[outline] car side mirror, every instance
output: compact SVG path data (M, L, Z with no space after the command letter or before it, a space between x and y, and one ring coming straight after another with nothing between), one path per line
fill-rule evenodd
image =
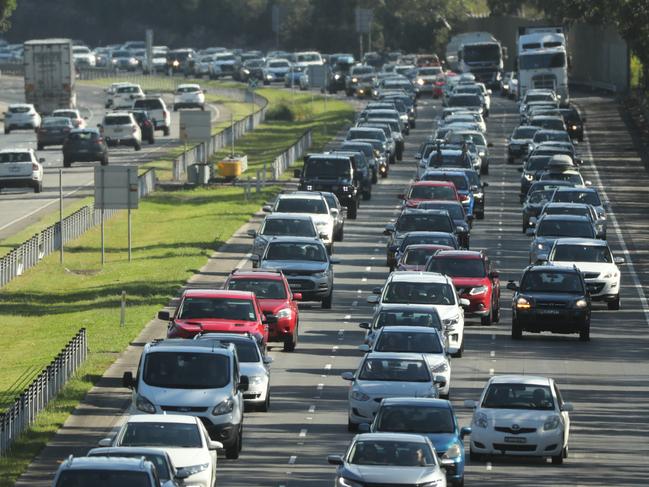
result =
M182 481L186 479L190 476L190 472L186 469L181 467L176 470L175 479Z
M344 463L342 455L328 455L327 460L328 463L332 465L343 465Z
M304 298L303 297L302 293L293 293L293 300L296 301L300 301Z
M474 400L464 400L463 404L464 404L465 407L472 408L476 408L478 404L478 402Z
M566 412L570 412L574 411L574 407L572 403L568 402L565 402L561 407L561 411Z
M369 330L371 327L370 323L366 322L359 323L359 328Z
M371 304L375 304L379 302L380 297L376 295L369 295L367 299L367 303Z
M487 89L487 93L488 95L492 95L492 91L491 89Z
M253 238L255 238L257 235L257 231L253 229L249 229L247 232L247 235Z
M367 353L371 350L370 349L369 345L365 344L362 344L357 347L359 351L364 352L362 353Z
M130 389L134 389L136 385L132 372L128 371L127 371L123 373L122 382L122 387Z
M352 381L354 380L354 376L353 372L352 372L346 371L348 372L344 372L341 374L341 378L348 381Z
M224 448L222 443L217 441L210 440L208 444L208 449L211 451L221 450Z
M170 312L165 310L161 311L159 311L157 315L158 319L164 321L168 321L171 319Z
M264 323L271 324L275 324L279 321L278 320L277 316L273 315L266 315L266 319L261 321Z
M262 207L262 211L268 213L272 213L272 207L270 205L266 205Z
M101 447L111 447L113 442L112 438L109 437L101 439L98 443L98 446Z
M302 175L302 171L299 169L295 169L293 173L295 179L296 178L301 178Z
M471 427L462 427L460 430L460 438L462 439L467 436L469 436L472 432L472 431Z
M99 122L96 126L101 129L102 128L102 124L100 123Z
M385 227L384 231L384 235L388 235L394 232L395 230L395 225L393 224L387 224Z
M274 359L270 356L266 355L265 354L262 360L264 364L269 365L272 363L273 363Z
M460 298L459 301L460 306L464 307L468 307L470 306L470 302L468 299L464 298Z
M243 392L247 391L249 388L249 380L248 376L244 375L242 375L239 380L238 387L239 390Z
M335 217L337 217L339 214L339 210L337 208L334 208L330 209L330 214Z
M437 374L435 375L433 375L433 381L438 387L442 388L446 386L446 379L444 376Z
M257 255L254 254L250 256L250 260L254 263L258 263L260 259L261 258Z
M592 184L592 182L588 180L586 181L585 182L585 186L591 186Z
M626 261L624 257L614 257L614 262L616 265L620 265L625 264Z
M370 431L370 424L368 423L362 423L358 425L358 432L361 433L369 433Z
M478 191L479 187L476 185L471 185L469 189L470 189L471 192L475 192Z
M489 183L487 182L483 182L481 183L482 187L488 187L489 185Z
M509 281L506 286L507 289L510 290L514 291L518 291L518 285L513 281Z

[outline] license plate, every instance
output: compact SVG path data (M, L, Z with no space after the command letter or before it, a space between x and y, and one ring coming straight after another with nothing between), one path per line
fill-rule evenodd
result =
M299 289L303 286L299 283L289 283L289 284L291 288Z
M506 436L503 440L507 443L519 444L523 444L527 442L527 439L524 437L514 437Z
M78 152L83 153L87 152L90 150L85 148L80 148L78 151Z
M20 172L20 166L14 165L12 166L10 166L9 169L10 172L15 173Z
M117 133L123 132L122 131L122 129L120 128L116 128L113 130Z
M560 314L560 310L554 309L541 309L537 311L541 314L552 315L558 315Z

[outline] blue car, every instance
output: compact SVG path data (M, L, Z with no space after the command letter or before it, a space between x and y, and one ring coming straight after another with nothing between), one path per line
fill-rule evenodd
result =
M453 465L448 465L446 469L448 485L458 487L464 484L465 456L463 438L471 433L471 428L467 427L459 428L453 408L449 401L440 399L395 397L383 399L371 425L363 424L359 426L359 431L380 432L407 433L421 434L428 437L434 447L439 458L452 461Z
M457 193L459 195L467 216L472 217L474 214L475 200L471 185L471 181L465 172L461 170L427 170L420 179L423 181L449 181L455 184Z

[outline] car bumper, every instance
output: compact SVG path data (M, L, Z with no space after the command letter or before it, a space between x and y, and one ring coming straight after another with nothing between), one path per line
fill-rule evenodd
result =
M106 142L108 146L115 146L122 145L133 146L137 144L138 143L137 139L131 137L127 138L119 138L105 137Z
M476 316L487 316L490 311L491 295L487 292L480 295L472 295L465 293L460 294L461 298L469 300L470 304L468 308L465 309L465 315Z
M34 121L11 121L11 120L5 122L5 126L6 128L15 129L34 129L38 126L36 122Z
M291 291L295 293L301 293L303 297L303 301L319 301L328 296L331 291L331 286L328 280L324 279L315 278L306 275L304 276L287 276L287 278Z
M276 342L282 342L289 336L294 332L296 324L297 317L293 317L295 318L289 319L283 318L278 320L278 322L270 325L269 336L269 341Z
M534 332L548 331L549 332L563 334L578 333L583 329L589 318L589 312L584 310L568 309L537 308L532 311L516 312L515 317L520 328L525 331Z
M518 434L518 435L503 433L492 430L482 430L478 428L474 428L471 435L470 445L473 451L480 454L524 456L540 456L544 457L555 456L561 454L564 444L563 435L563 431L559 429L547 432L542 431L528 434Z
M260 383L256 384L251 384L248 390L243 394L244 402L247 404L259 404L265 402L268 394L269 388L269 378L266 376Z
M105 157L105 153L102 151L97 152L95 151L88 151L84 152L64 152L64 158L72 161L85 162L91 162L103 159Z
M0 178L0 187L6 188L9 187L20 187L31 186L40 181L40 179L36 174L31 176L26 176L5 178L5 177Z
M200 416L199 418L204 425L209 435L212 440L221 442L225 448L227 448L235 443L238 435L239 425L233 423L227 422L216 424L212 423L209 418Z
M67 134L65 135L50 136L42 137L37 137L37 144L44 146L53 145L62 145L66 138Z
M586 284L591 297L591 299L599 301L611 301L616 299L619 295L620 289L619 280L611 281L607 281L599 279L587 279Z

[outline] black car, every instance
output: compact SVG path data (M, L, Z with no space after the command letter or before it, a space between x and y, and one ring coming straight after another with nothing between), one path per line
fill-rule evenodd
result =
M545 331L561 334L578 333L581 341L589 341L590 335L591 301L583 275L576 266L568 267L541 265L527 267L524 271L519 285L511 280L506 287L514 292L512 311L512 328L511 333L512 339L521 339L523 331L538 333Z
M70 167L73 162L91 162L98 161L103 165L108 165L108 148L106 143L99 130L92 128L85 128L83 129L74 129L70 131L63 145L63 167Z
M294 170L294 176L300 179L298 190L305 191L326 191L333 192L347 209L347 217L355 220L360 202L359 177L354 171L352 159L354 155L348 154L337 154L328 153L324 154L309 154L304 157L304 165L302 170Z
M235 73L233 76L238 81L247 82L251 80L263 81L264 77L264 73L265 61L262 59L250 59L243 62L243 63Z
M530 220L539 216L545 204L549 202L556 188L564 186L567 187L572 187L572 183L565 181L555 181L548 180L544 181L535 181L530 187L526 195L523 206L522 215L522 232L525 234L530 226Z
M456 227L462 227L467 235L468 236L472 225L473 215L467 215L463 205L459 202L455 201L448 201L444 200L436 201L423 201L416 207L419 209L439 209L448 211Z
M340 149L330 152L333 154L339 154L351 156L352 164L355 176L358 180L358 187L363 200L370 200L372 195L372 171L364 152L359 150L346 150Z
M142 140L146 140L150 144L155 144L155 128L153 119L149 115L147 111L143 110L130 110L130 113L132 113L136 122L140 128L142 135Z
M326 89L329 93L334 94L341 90L345 90L346 86L346 79L349 74L350 70L354 63L353 57L348 59L341 58L331 65L331 66L327 73Z
M167 54L167 69L172 73L179 73L181 72L186 75L193 74L195 61L197 56L194 49L184 48L169 51Z
M574 140L583 141L584 133L584 123L586 122L586 118L582 116L579 110L575 106L570 106L572 107L560 109L562 115L569 135Z
M336 151L363 152L367 161L371 174L371 183L378 183L379 164L378 155L375 151L372 144L368 142L354 141L346 141Z

